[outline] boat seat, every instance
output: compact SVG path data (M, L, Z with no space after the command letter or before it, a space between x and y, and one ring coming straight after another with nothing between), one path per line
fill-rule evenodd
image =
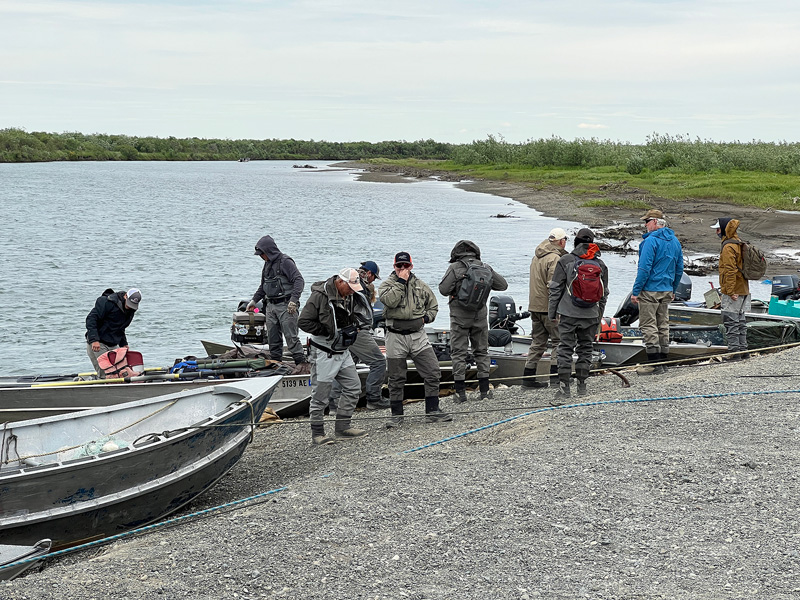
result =
M490 329L488 337L488 345L491 347L504 347L507 345L512 343L512 334L508 331L504 329Z

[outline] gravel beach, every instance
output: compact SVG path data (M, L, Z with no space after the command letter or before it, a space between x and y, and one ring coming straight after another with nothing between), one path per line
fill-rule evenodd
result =
M261 429L238 465L213 489L181 514L202 510L286 486L284 491L176 525L54 559L19 580L0 584L0 597L19 600L134 598L428 598L522 599L537 598L800 598L800 402L799 348L742 361L670 368L664 377L629 375L632 387L624 389L620 379L606 374L589 379L590 396L577 400L604 404L548 409L473 431L549 405L552 390L524 391L517 386L496 390L493 401L471 400L452 423L427 424L411 416L399 431L384 429L384 413L358 412L356 423L369 431L368 437L319 448L311 446L308 424L295 420ZM421 403L407 405L407 415L422 415ZM443 399L444 410L455 410L450 398ZM425 445L467 432L471 433L434 445ZM626 401L670 396L658 401Z

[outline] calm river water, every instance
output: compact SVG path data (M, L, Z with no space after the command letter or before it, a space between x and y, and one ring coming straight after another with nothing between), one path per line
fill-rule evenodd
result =
M80 163L0 164L0 374L73 372L91 370L84 345L85 318L100 293L109 286L116 290L140 287L144 299L127 335L132 348L142 352L147 366L167 366L187 354L203 355L200 339L229 342L231 315L239 300L250 298L258 286L262 262L251 250L261 235L272 234L281 250L294 258L305 279L307 291L312 283L370 258L388 275L394 253L404 249L412 254L416 273L435 290L444 273L452 246L460 239L471 239L481 247L483 257L509 280L509 293L523 311L527 302L528 270L534 248L557 225L573 233L581 224L546 217L521 204L500 197L463 191L448 183L431 180L404 184L358 182L352 170L327 169L328 162L311 162L319 169L295 169L290 161L244 163L230 162ZM612 314L631 287L636 269L635 257L603 256L612 272L607 313ZM436 326L448 327L447 303L441 298ZM694 297L701 298L709 277L696 279ZM499 213L512 213L515 218L491 218Z

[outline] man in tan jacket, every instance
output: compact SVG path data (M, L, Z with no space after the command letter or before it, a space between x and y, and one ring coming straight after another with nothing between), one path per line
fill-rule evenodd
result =
M751 298L748 281L744 277L741 271L742 263L742 242L737 233L740 221L729 217L722 217L711 227L716 229L717 235L722 239L722 244L719 261L719 285L721 297L721 308L723 324L726 330L726 335L729 352L744 352L733 356L731 360L746 358L747 343L746 334L746 318L745 314L751 310Z
M548 388L547 378L535 378L538 363L542 357L547 346L548 340L552 340L553 348L559 343L558 327L548 318L549 284L552 279L555 267L560 257L567 253L565 249L568 234L561 228L554 228L550 233L547 239L540 243L530 264L529 303L528 309L531 314L532 327L531 334L531 342L526 363L524 368L522 386L526 388Z

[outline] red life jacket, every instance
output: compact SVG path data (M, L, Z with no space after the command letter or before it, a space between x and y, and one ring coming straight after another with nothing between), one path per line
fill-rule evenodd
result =
M603 317L601 320L601 329L597 336L597 341L604 342L611 342L618 343L622 341L623 337L622 333L619 330L620 325L619 318L611 317Z
M99 367L104 371L106 379L130 377L140 374L143 370L143 358L141 353L129 350L128 348L118 348L100 355L97 359Z

